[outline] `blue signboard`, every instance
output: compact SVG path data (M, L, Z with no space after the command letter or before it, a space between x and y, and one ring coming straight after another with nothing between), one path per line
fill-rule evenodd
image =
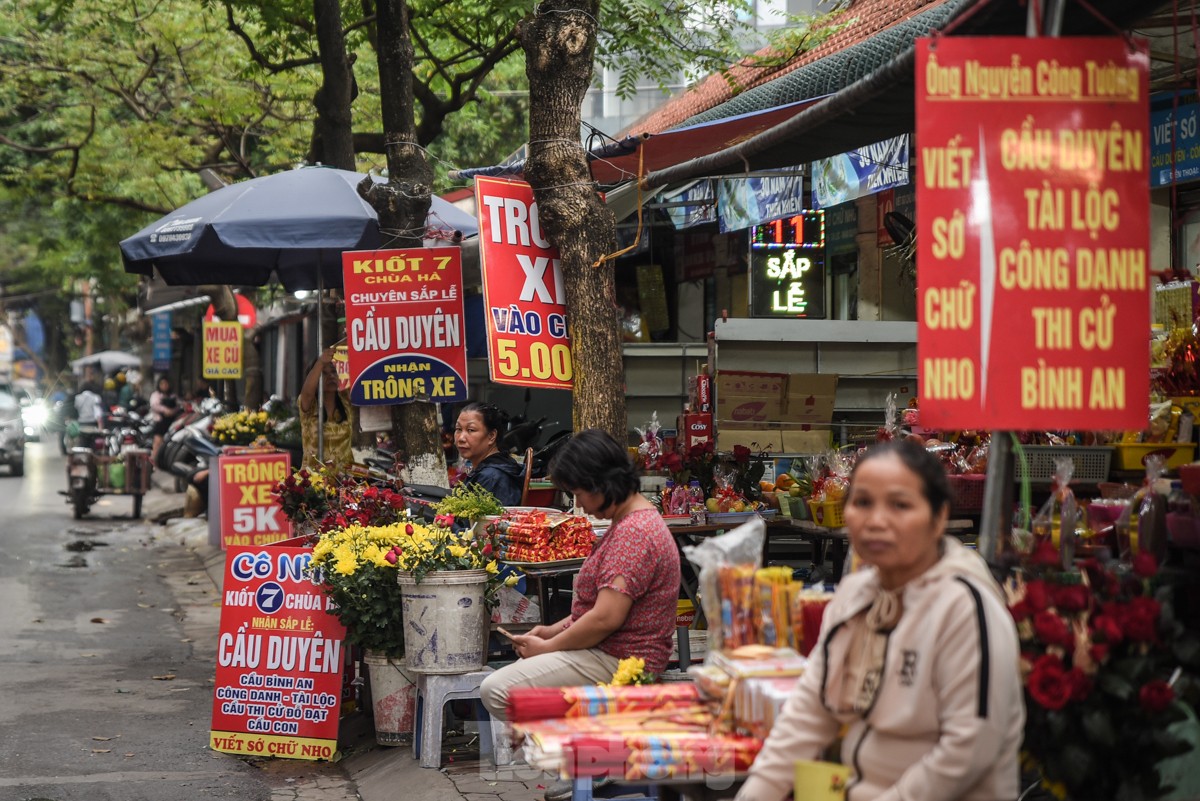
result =
M814 208L825 208L884 190L909 183L909 136L905 134L830 158L813 162L812 168L813 204Z
M1198 118L1200 114L1200 105L1193 102L1151 113L1150 162L1150 187L1162 187L1174 183L1200 179L1200 136L1198 132ZM1174 150L1174 163L1172 166L1172 150Z
M164 371L170 368L172 357L171 331L172 313L168 311L151 315L152 325L152 363L155 370Z
M722 179L717 182L717 203L720 231L724 233L779 219L788 218L801 213L805 208L803 201L803 176L798 167L794 171L778 175L744 178Z
M679 230L714 222L716 218L716 205L712 183L709 179L702 179L679 191L662 194L662 200L668 203L666 208L675 228Z

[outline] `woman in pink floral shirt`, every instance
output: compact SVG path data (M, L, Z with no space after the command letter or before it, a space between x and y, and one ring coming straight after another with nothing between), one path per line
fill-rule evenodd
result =
M644 659L646 672L659 673L665 669L672 645L680 577L678 548L660 514L638 491L637 473L625 449L603 431L592 429L577 433L560 451L549 470L556 487L573 495L587 513L613 522L575 578L571 615L512 639L520 660L491 673L481 687L482 702L495 720L505 720L508 690L516 686L578 686L609 682L620 660L632 656Z

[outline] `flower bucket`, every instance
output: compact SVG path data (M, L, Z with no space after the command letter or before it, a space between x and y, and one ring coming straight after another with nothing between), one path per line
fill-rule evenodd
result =
M368 665L376 741L381 746L411 745L415 726L417 699L416 679L400 663L380 654L367 651L362 660Z
M489 614L485 604L485 594L488 577L487 570L436 571L428 573L418 585L412 572L399 572L398 579L401 589L405 642L405 663L409 670L419 673L456 674L482 670L486 657L485 642L489 624Z

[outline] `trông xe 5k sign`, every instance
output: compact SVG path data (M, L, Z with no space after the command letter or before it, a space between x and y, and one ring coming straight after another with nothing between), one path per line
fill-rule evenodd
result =
M1120 38L941 38L918 40L917 53L918 358L922 424L933 428L1064 429L1080 430L1139 429L1145 426L1148 401L1148 256L1149 238L1147 57L1144 42L1130 45Z

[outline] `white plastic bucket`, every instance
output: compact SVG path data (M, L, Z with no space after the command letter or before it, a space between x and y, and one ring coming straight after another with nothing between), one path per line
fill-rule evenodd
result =
M417 700L417 690L414 677L399 663L379 654L367 652L362 659L368 665L376 741L380 746L395 746L411 744L414 735Z
M485 602L485 595L488 573L482 570L437 571L427 574L418 585L412 573L400 572L397 577L401 588L405 647L405 664L412 672L446 674L466 673L482 669L486 659L485 646L489 617Z

